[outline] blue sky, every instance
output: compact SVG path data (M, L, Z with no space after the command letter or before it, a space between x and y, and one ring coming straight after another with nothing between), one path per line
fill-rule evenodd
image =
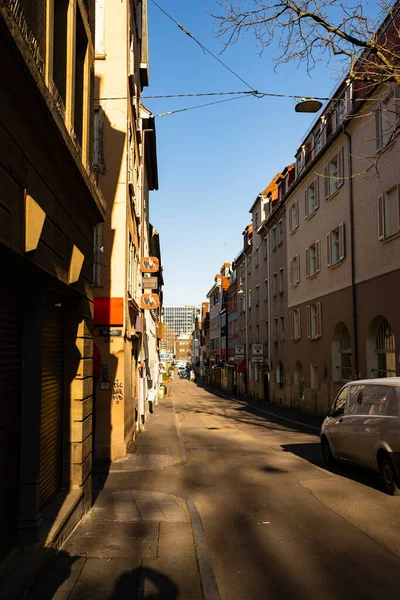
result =
M249 210L259 192L267 186L275 174L293 161L294 154L314 116L294 113L295 101L291 99L247 98L156 119L159 178L159 191L151 193L150 219L160 234L165 285L164 302L166 306L202 303L223 262L231 262L241 249L243 229L249 221ZM187 36L149 0L150 86L143 91L143 95L158 95L247 90L245 86ZM270 50L259 56L255 41L249 37L223 53L220 58L257 90L266 92L327 97L335 85L334 74L323 63L309 77L304 66L283 65L275 73ZM213 37L213 24L207 12L217 9L215 0L196 2L192 0L156 0L161 6L214 53L221 51L221 41ZM155 115L212 101L220 98L183 98L179 99L142 99L144 103Z

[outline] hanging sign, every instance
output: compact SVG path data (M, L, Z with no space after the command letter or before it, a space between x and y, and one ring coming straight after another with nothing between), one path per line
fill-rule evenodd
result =
M156 257L145 257L141 259L140 264L141 271L147 273L154 273L159 271L159 259Z
M142 280L142 288L145 289L157 289L158 287L158 278L156 277L143 277Z
M159 297L157 294L147 293L141 295L140 302L140 307L144 309L154 309L158 308L160 304Z

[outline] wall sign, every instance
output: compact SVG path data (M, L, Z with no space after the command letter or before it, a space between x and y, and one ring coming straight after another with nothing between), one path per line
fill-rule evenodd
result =
M145 289L158 289L158 278L156 277L143 277L142 280L142 288Z

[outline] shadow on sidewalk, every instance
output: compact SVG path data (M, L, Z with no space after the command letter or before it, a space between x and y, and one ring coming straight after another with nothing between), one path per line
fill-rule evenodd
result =
M179 588L174 581L160 571L141 565L131 570L122 571L118 567L119 559L113 559L112 564L108 559L88 559L78 556L72 556L64 551L59 551L50 562L46 570L39 575L35 583L26 596L26 600L52 600L56 598L74 600L179 600ZM95 561L95 566L89 564L91 560ZM125 564L124 558L120 560Z

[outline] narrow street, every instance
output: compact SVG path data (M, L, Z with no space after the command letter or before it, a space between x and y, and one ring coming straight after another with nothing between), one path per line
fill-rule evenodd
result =
M32 598L68 598L188 600L281 600L293 598L304 600L397 597L400 562L400 543L398 532L399 501L380 492L378 477L353 468L341 467L330 471L324 470L320 457L318 431L290 420L295 414L287 413L286 420L249 408L245 403L219 397L184 379L174 383L172 404L168 399L160 402L145 431L139 436L135 453L112 465L106 479L99 478L92 511L63 549L62 556L70 560L69 578L62 576L62 586L46 594L40 584ZM153 543L153 550L128 564L125 552L112 554L119 544L100 545L111 527L131 528L127 539L138 540L137 527L149 527L162 520L157 544ZM115 580L129 565L133 567L129 576L115 587ZM190 519L195 543L196 561L191 549ZM142 580L150 575L153 587ZM75 569L80 568L86 559L80 578ZM155 536L149 528L146 535ZM140 526L131 522L142 521Z

